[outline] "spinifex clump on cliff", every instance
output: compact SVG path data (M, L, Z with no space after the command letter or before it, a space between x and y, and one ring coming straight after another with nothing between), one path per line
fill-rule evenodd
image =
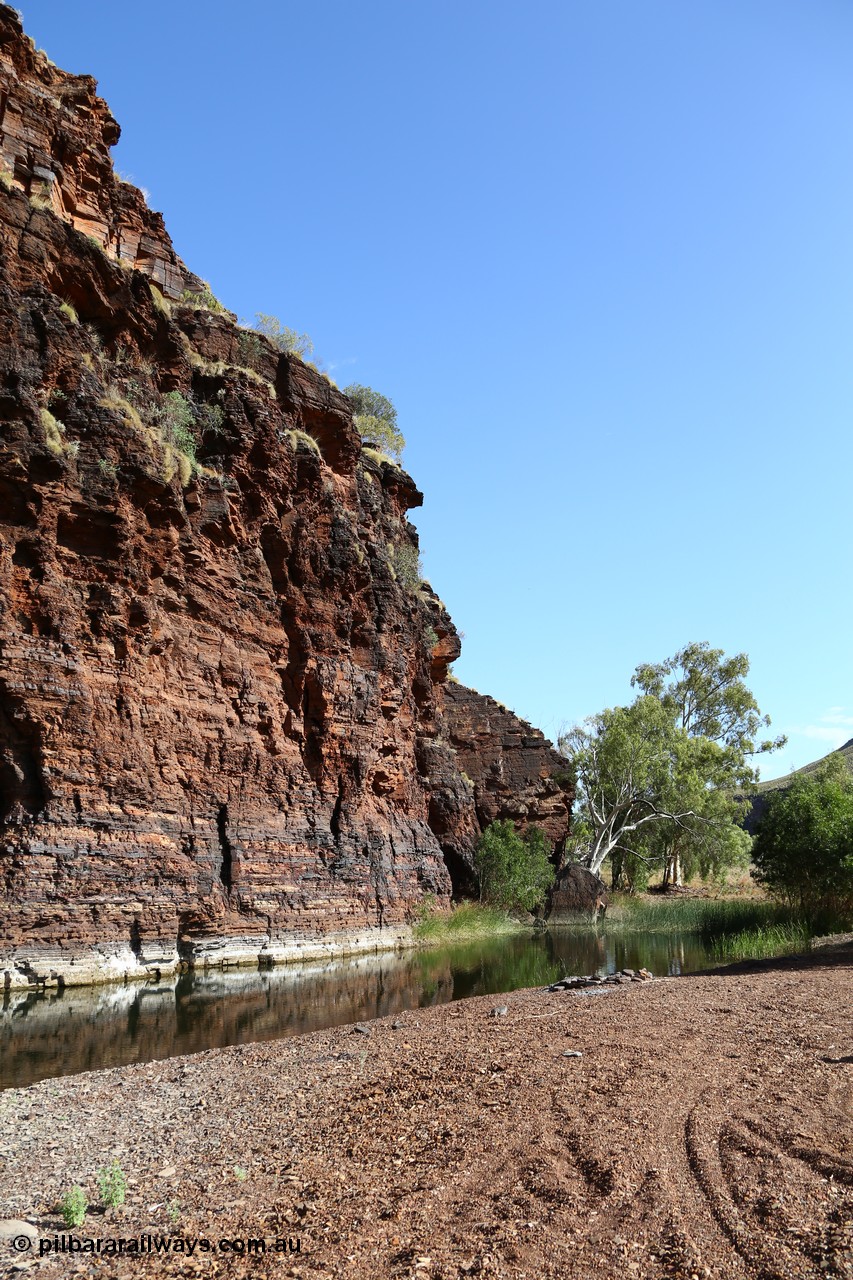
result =
M443 684L460 642L442 603L414 571L418 538L405 513L423 500L408 474L363 452L349 401L321 375L221 313L174 252L160 216L149 211L140 192L114 176L108 152L120 133L92 79L64 74L34 49L13 10L0 5L0 331L3 337L0 376L0 800L3 927L0 966L8 986L51 977L70 982L168 969L180 960L278 958L329 948L392 943L427 891L444 900L467 878L472 846L484 824L498 815L542 823L555 843L565 837L569 797L551 778L557 759L541 735L487 698Z

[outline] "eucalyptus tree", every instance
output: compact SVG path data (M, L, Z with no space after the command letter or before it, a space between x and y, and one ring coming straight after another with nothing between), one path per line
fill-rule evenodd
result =
M607 858L620 855L663 866L665 884L681 884L686 868L705 874L747 857L749 839L734 826L741 805L737 795L757 780L751 757L783 745L784 738L757 743L758 731L769 724L743 680L750 667L745 653L729 658L704 642L687 645L664 663L638 665L631 683L641 691L630 706L605 710L560 737L560 747L574 769L577 788L575 851L579 861L598 874Z

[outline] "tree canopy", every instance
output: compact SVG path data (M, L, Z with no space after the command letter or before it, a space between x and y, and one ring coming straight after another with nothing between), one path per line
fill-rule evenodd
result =
M841 756L830 756L815 773L795 776L788 788L769 793L766 812L758 828L753 850L757 878L773 892L810 914L822 909L853 911L853 780Z
M751 756L781 746L785 739L755 743L758 728L769 724L743 680L749 666L745 653L729 658L705 642L688 645L663 663L638 665L631 683L642 691L630 706L604 710L560 737L560 746L575 770L577 785L575 843L577 858L598 875L605 860L611 856L618 868L625 858L639 864L664 866L664 883L681 882L686 871L698 870L707 875L748 857L749 838L733 824L739 812L737 793L757 779Z
M406 442L397 425L397 410L389 399L372 388L358 384L351 384L342 390L353 402L355 410L354 421L364 443L373 445L397 461L401 459Z

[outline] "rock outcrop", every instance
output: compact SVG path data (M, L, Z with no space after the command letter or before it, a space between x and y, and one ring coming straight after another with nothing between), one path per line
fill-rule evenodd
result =
M549 923L558 924L563 921L570 922L580 916L593 920L606 911L608 903L607 889L603 881L591 871L576 863L568 863L560 871L548 897L547 916Z
M386 945L405 939L412 911L428 892L443 902L464 881L480 828L495 815L541 822L557 845L566 835L568 792L553 781L556 757L542 736L479 695L444 682L461 644L445 608L417 571L417 534L406 514L423 500L408 474L361 444L349 402L322 374L237 324L175 256L160 216L149 211L140 192L115 178L108 157L119 131L90 78L63 74L31 46L13 10L0 7L0 349L0 969L8 986L52 979L69 983L171 970L181 961L275 960Z

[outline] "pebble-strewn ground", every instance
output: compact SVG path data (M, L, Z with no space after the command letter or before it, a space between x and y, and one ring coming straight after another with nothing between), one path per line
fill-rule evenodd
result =
M853 1277L853 947L849 944L755 972L729 972L575 993L527 991L466 1001L371 1024L369 1035L349 1026L282 1041L61 1079L0 1095L0 1213L29 1221L50 1243L63 1228L53 1205L75 1181L97 1201L96 1170L116 1158L129 1179L125 1208L91 1211L75 1236L106 1241L143 1235L198 1242L192 1257L174 1252L124 1258L65 1253L38 1261L39 1244L17 1255L5 1240L0 1247L3 1268L19 1262L39 1277L267 1276L320 1277L550 1277L619 1280ZM231 1241L264 1239L267 1253L238 1256ZM298 1241L300 1254L274 1252L276 1242ZM501 1003L506 1016L488 1016Z

